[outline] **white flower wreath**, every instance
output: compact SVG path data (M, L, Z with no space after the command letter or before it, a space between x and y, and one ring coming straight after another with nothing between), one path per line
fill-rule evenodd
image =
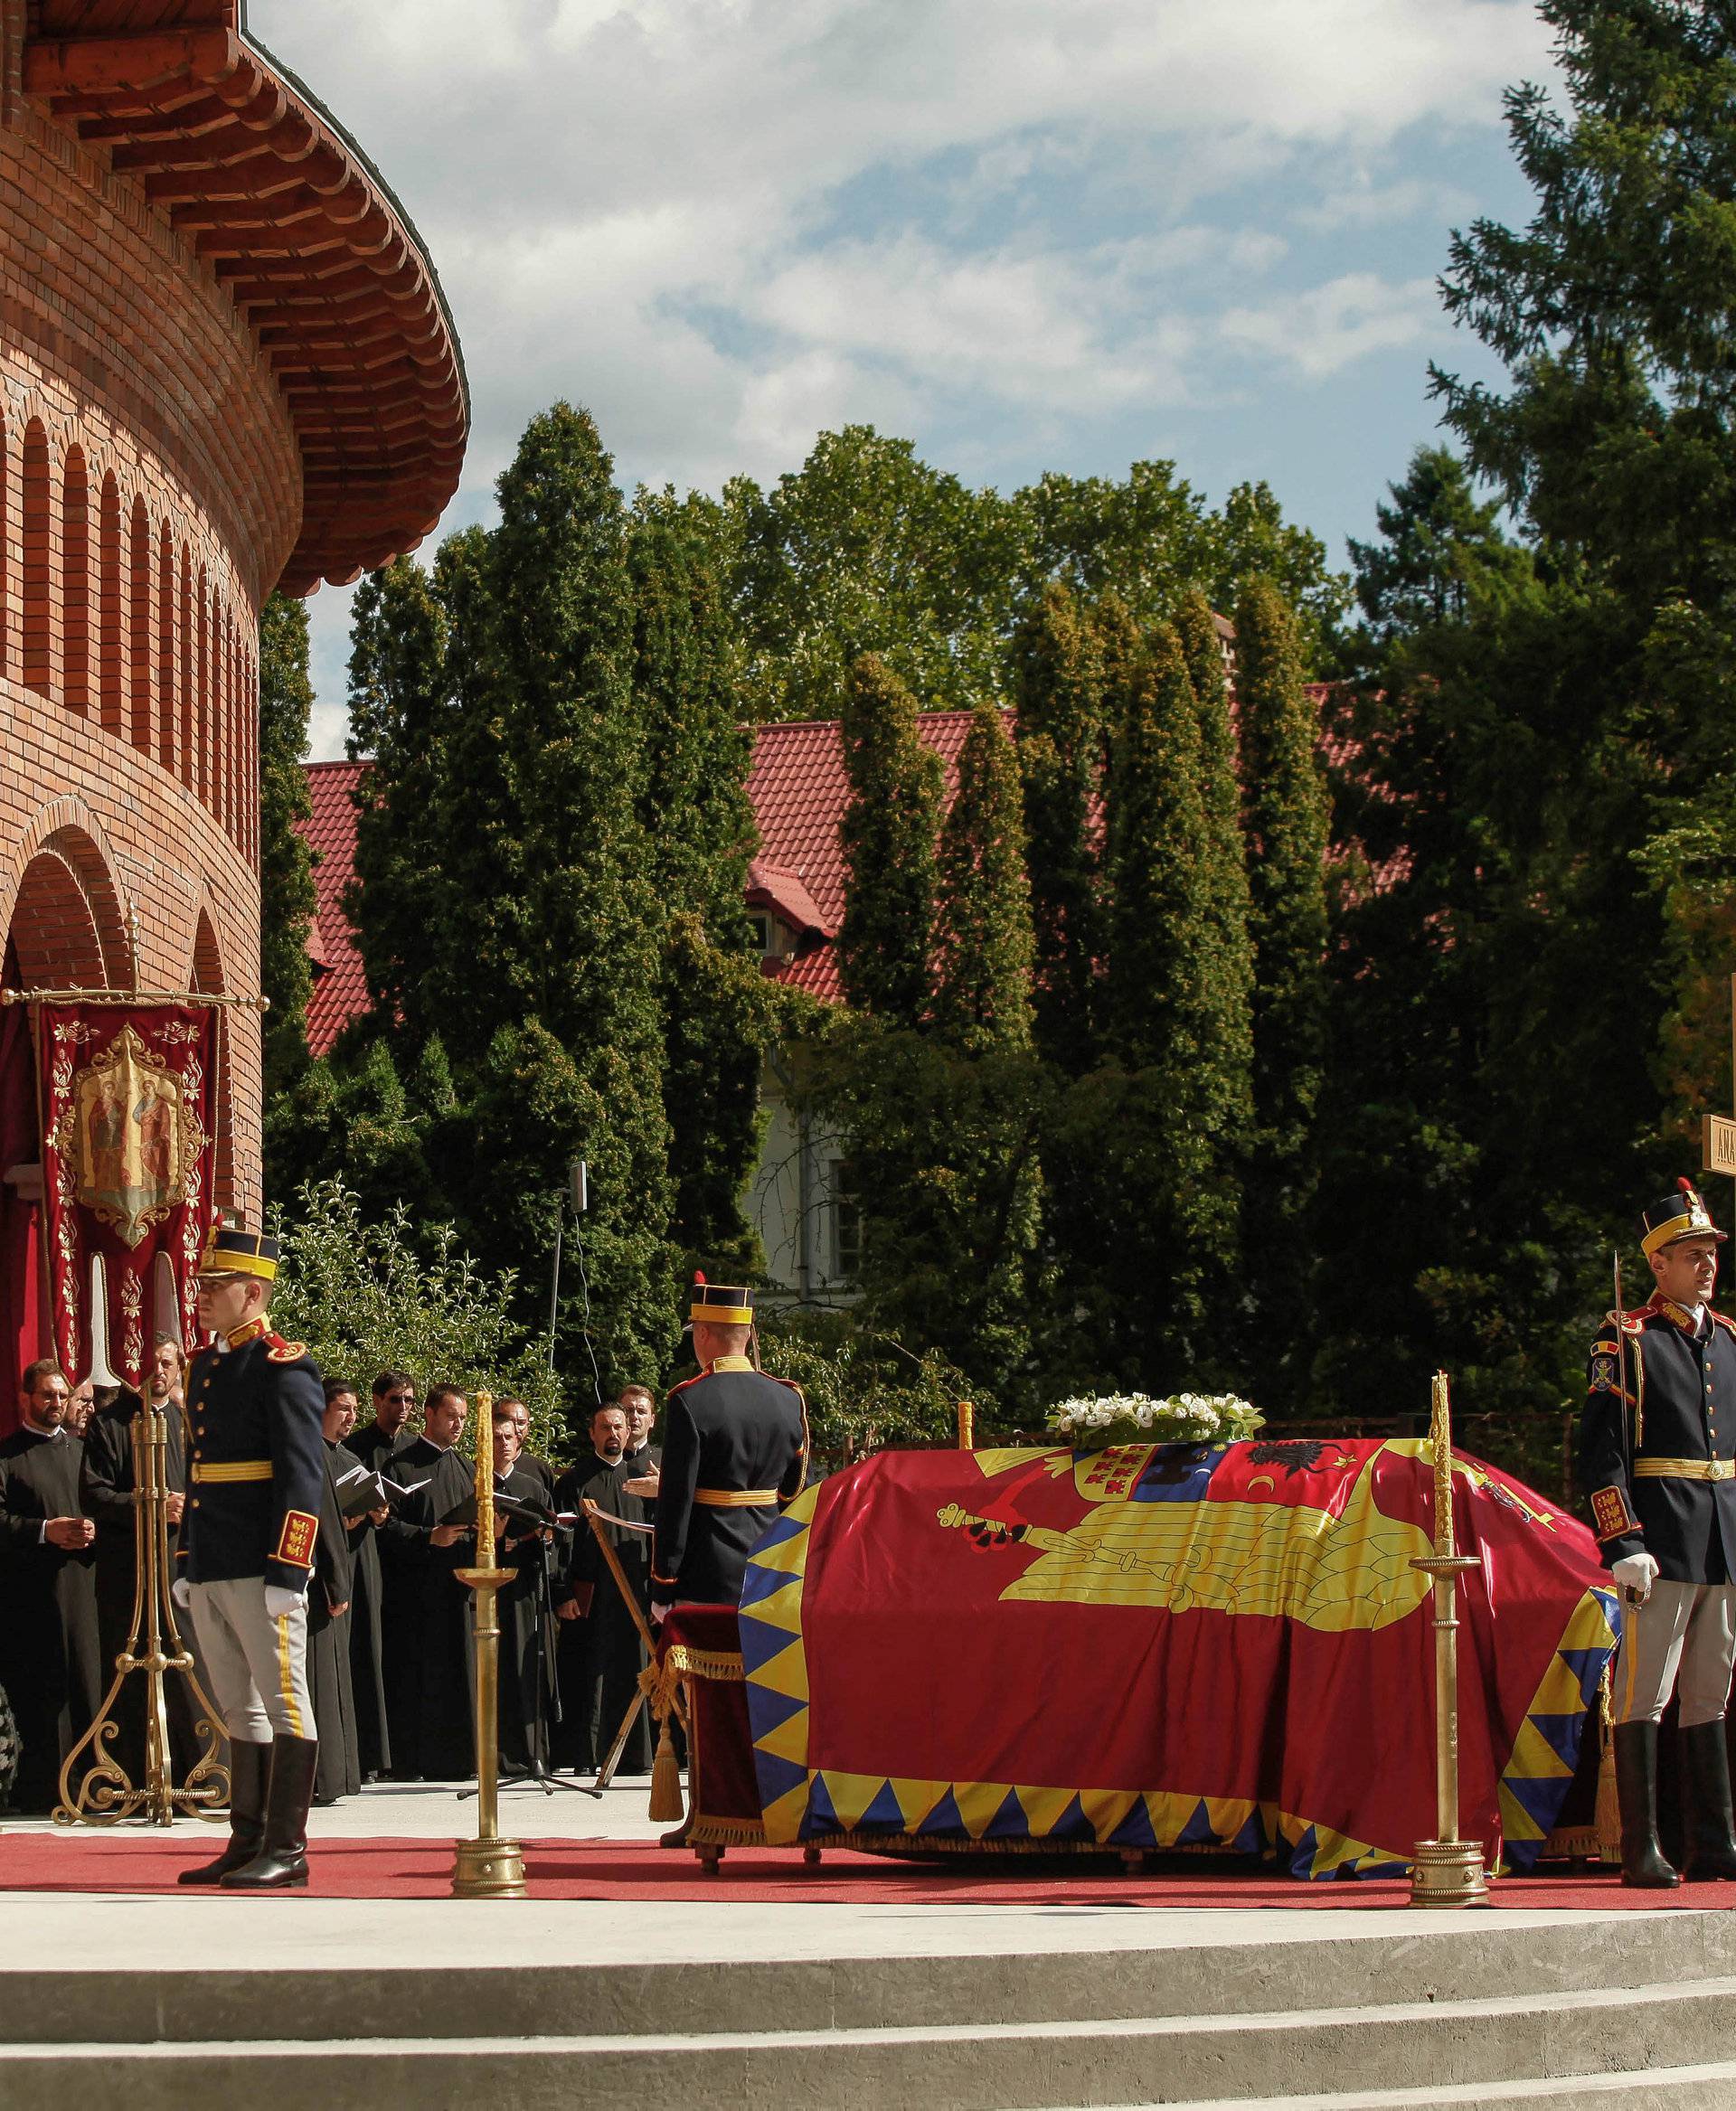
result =
M1078 1448L1095 1449L1127 1444L1226 1444L1251 1437L1264 1424L1265 1418L1248 1401L1236 1396L1184 1392L1162 1398L1136 1393L1071 1398L1049 1410L1047 1425Z

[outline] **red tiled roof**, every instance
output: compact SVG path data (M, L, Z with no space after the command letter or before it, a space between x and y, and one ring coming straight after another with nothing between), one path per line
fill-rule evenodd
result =
M316 854L314 879L317 900L316 929L309 934L308 950L316 970L307 1016L308 1044L316 1057L327 1053L346 1024L370 1008L364 975L353 928L340 906L340 898L354 874L357 815L351 794L372 767L367 762L320 762L305 766L312 806L312 816L297 829Z
M748 871L747 904L776 913L798 935L798 951L792 957L766 962L767 975L829 1002L842 1001L834 944L844 909L844 874L840 829L848 793L838 721L770 723L757 728L747 787L760 829L761 852ZM349 795L371 765L347 762L307 765L314 815L301 831L323 860L316 868L320 945L330 965L316 979L307 1025L315 1054L326 1054L348 1022L367 1009L367 993L353 932L337 902L354 871L356 815ZM920 735L945 765L944 802L948 806L956 790L958 759L971 721L967 711L920 713ZM1327 715L1328 685L1311 684L1311 693L1323 713L1322 759L1340 770L1354 765L1356 750L1345 727ZM1368 875L1372 891L1381 893L1408 873L1409 852L1402 848ZM1334 862L1344 860L1350 846L1335 845Z
M763 863L796 875L811 899L829 939L842 925L844 904L844 871L839 829L848 794L838 721L769 723L756 730L753 759L747 787L760 828ZM773 977L831 1002L841 999L834 950L830 942L768 968ZM971 721L968 711L920 713L918 722L921 737L946 766L944 801L949 805L956 787L957 762Z

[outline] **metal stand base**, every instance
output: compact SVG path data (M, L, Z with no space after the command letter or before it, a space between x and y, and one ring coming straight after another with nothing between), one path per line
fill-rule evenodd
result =
M518 1842L495 1838L458 1842L450 1895L461 1898L522 1898L527 1895L522 1850Z
M1450 1908L1488 1906L1489 1900L1480 1843L1455 1841L1417 1842L1413 1850L1414 1862L1410 1904L1414 1907Z

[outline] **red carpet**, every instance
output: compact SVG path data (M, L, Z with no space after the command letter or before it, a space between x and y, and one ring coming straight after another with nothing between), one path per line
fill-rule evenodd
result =
M811 1868L795 1852L732 1848L717 1877L706 1877L690 1853L661 1850L654 1842L524 1841L529 1893L543 1899L689 1902L988 1904L1167 1908L1274 1907L1298 1909L1403 1908L1409 1886L1386 1880L1300 1882L1267 1874L1169 1870L1139 1877L1122 1873L1114 1864L1048 1865L1040 1871L1011 1856L964 1868L904 1863L834 1850ZM149 1894L175 1890L177 1871L208 1858L219 1835L179 1828L171 1835L141 1833L63 1835L0 1833L0 1890ZM452 1846L416 1838L318 1842L311 1857L311 1896L337 1899L444 1897L449 1893ZM1700 1909L1736 1908L1736 1885L1698 1884L1659 1894L1624 1890L1613 1874L1504 1879L1491 1888L1497 1907L1592 1909Z

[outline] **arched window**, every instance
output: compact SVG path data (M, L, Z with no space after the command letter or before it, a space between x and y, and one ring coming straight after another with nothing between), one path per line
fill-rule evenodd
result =
M157 589L158 718L157 750L159 764L173 775L177 768L175 732L177 688L175 661L175 557L173 539L167 522L161 525L158 541Z
M196 770L193 788L202 804L210 806L211 762L211 714L210 637L207 571L203 563L198 570L194 617L196 628L196 657L194 725Z
M83 450L74 443L68 449L63 467L61 538L62 561L61 619L64 662L64 699L67 708L82 715L90 710L90 535L88 479Z
M99 703L99 721L104 730L118 737L126 737L123 721L124 672L122 647L120 500L117 482L111 471L104 475L100 490L99 535L99 585L97 688Z
M22 532L23 553L22 610L24 684L46 699L53 687L49 459L46 435L41 419L32 419L25 428L23 448Z
M184 540L180 552L179 653L179 712L180 732L179 773L183 785L191 790L194 781L193 654L193 646L191 553L187 544Z
M148 519L143 497L136 496L131 510L129 526L129 648L127 656L129 677L130 740L136 749L148 756L152 751L151 700L152 648L151 618L153 598L151 551Z

